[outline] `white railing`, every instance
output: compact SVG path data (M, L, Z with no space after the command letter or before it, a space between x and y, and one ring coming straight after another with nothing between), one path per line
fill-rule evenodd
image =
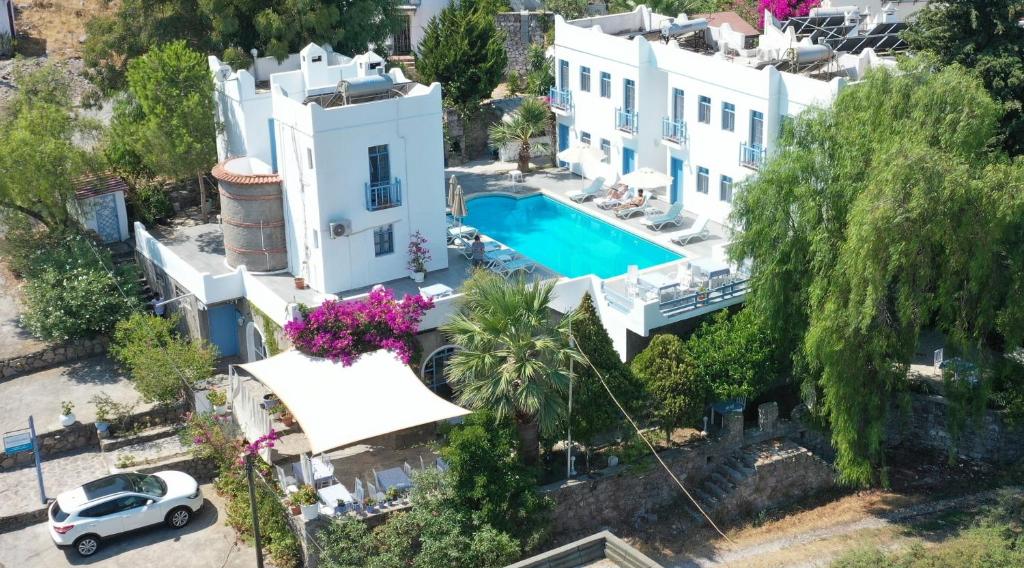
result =
M262 401L256 399L249 390L243 386L243 382L232 366L230 373L228 387L228 394L231 404L232 416L247 440L255 440L269 433L272 426L271 418L268 412L262 405ZM270 449L264 448L260 453L261 457L270 464Z

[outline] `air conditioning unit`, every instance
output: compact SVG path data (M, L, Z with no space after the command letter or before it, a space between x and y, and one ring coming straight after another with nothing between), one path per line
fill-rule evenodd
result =
M351 232L351 227L349 221L339 221L330 223L329 224L329 228L330 238L335 239L349 235Z

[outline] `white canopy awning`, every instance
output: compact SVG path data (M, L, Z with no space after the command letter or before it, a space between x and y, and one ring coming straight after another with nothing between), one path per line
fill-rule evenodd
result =
M274 392L287 407L302 427L313 453L320 453L378 436L429 423L466 415L470 412L439 397L429 390L410 368L389 351L383 350L363 355L350 366L306 355L296 350L289 350L270 358L238 366Z

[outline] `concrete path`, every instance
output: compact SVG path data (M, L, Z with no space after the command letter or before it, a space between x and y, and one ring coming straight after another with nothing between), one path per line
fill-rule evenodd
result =
M0 568L44 567L51 568L73 565L97 565L106 568L178 568L182 567L249 568L255 565L255 550L247 544L237 543L234 530L224 524L225 504L209 484L202 487L206 500L204 506L186 528L177 531L161 526L112 539L104 543L100 551L90 558L82 558L71 552L65 552L53 546L45 522L14 532L0 535Z
M55 497L60 493L78 486L109 473L108 466L101 452L93 450L79 453L74 453L42 462L43 475L47 497ZM28 512L42 508L34 467L26 467L12 471L0 472L0 517L4 517Z
M19 324L19 317L22 310L22 305L19 283L10 272L5 263L0 262L0 358L11 358L31 353L45 346L44 342L34 338Z
M132 403L141 399L130 382L109 358L104 356L84 360L47 370L26 375L0 383L0 431L7 431L27 427L27 419L30 414L34 416L37 432L44 432L59 429L60 402L66 400L74 403L73 413L80 422L86 423L95 420L95 406L88 401L94 396L105 392L119 402ZM153 406L140 403L134 411L138 412Z

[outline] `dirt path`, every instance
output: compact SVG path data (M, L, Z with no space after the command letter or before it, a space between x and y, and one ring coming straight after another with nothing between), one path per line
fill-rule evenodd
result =
M645 551L660 559L665 567L686 568L721 566L752 568L757 567L813 567L826 566L839 555L853 548L869 545L887 548L900 548L922 540L906 532L907 524L944 512L961 510L972 507L992 498L997 492L989 491L961 497L929 501L883 492L869 492L848 496L814 509L803 511L764 525L736 530L730 534L733 544L722 540L704 540L693 534L676 554L664 547L657 551L643 545Z

